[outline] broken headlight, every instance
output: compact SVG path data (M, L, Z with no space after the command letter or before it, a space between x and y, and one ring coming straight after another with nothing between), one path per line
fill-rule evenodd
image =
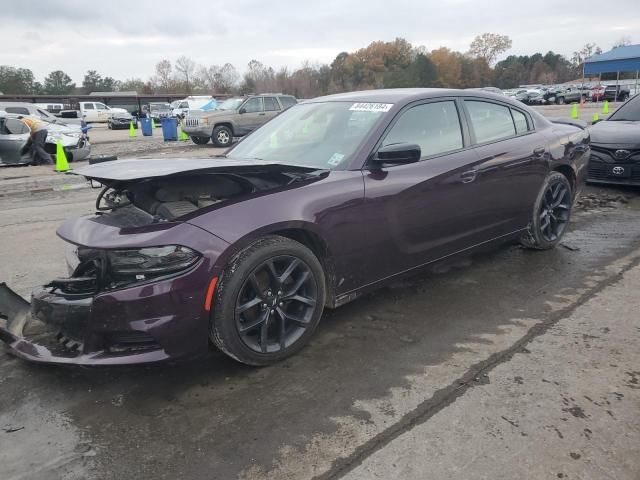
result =
M200 259L200 254L186 247L178 245L166 245L168 246L150 247L137 249L115 250L107 251L108 269L111 275L118 278L127 277L131 280L138 281L143 281L148 279L175 273L187 269L195 264Z

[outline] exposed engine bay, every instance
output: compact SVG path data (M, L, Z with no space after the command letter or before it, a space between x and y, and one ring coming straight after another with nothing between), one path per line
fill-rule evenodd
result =
M232 173L207 172L184 174L111 183L103 188L96 200L96 209L101 223L117 226L141 226L161 222L173 221L204 208L212 207L233 198L245 196L282 187L316 176L312 173L272 171L240 174Z

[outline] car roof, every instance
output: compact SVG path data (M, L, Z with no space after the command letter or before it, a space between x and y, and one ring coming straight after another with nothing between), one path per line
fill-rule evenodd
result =
M462 97L483 97L487 99L496 100L505 103L509 103L517 107L522 107L521 103L510 99L504 95L495 93L485 90L471 90L455 89L433 88L399 88L395 89L389 89L369 90L335 94L319 97L301 102L302 103L311 103L331 101L403 104L409 103L413 101L425 99L451 96Z

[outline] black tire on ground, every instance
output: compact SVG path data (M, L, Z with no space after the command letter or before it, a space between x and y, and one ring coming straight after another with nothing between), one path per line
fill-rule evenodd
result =
M564 97L556 97L556 103L561 105L565 103L565 101Z
M193 142L198 145L204 145L208 143L210 139L209 137L202 137L192 136L190 137Z
M212 136L212 140L214 144L218 147L227 147L231 145L233 137L233 133L229 127L223 125L214 128Z
M532 210L532 215L528 230L521 238L522 245L528 248L544 250L553 248L560 242L567 229L570 220L573 203L573 194L571 184L564 174L554 171L547 176L541 188Z
M218 281L210 324L210 340L223 352L242 363L255 366L270 365L286 358L300 350L312 335L320 320L325 302L325 279L322 267L318 259L307 247L296 241L280 236L270 235L262 238L241 251L232 259Z

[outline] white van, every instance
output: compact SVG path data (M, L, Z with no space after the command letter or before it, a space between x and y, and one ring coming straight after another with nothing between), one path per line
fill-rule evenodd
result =
M172 115L179 118L183 118L188 114L190 110L213 110L216 108L217 102L212 96L190 96L181 100L177 100L171 103Z
M93 122L107 122L112 115L116 113L127 113L127 110L120 108L113 108L108 106L101 102L79 102L79 106L82 118L88 123Z

